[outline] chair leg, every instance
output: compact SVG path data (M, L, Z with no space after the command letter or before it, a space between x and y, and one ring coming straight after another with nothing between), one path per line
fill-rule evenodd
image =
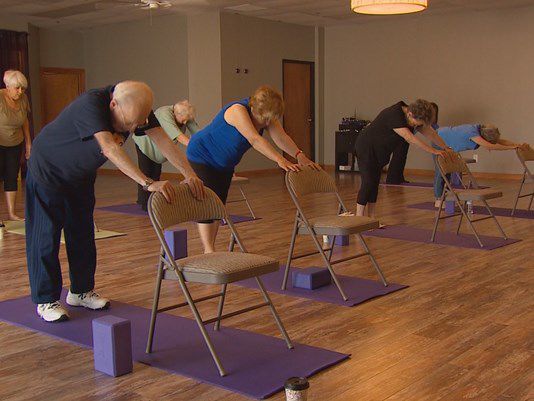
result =
M344 301L347 301L348 299L337 277L336 273L335 273L331 264L322 247L314 233L310 229L310 235L317 248L323 259L331 275L334 282Z
M331 239L331 245L329 240L330 249L328 257L329 262L330 262L333 254L336 238L336 236L332 236Z
M220 329L220 325L223 308L226 294L227 286L227 284L223 284L222 287L222 294L219 300L218 311L218 316L217 314L218 319L215 323L214 326L214 330L217 331Z
M365 250L368 254L373 264L375 269L381 280L384 286L388 286L387 280L386 279L379 265L370 250L364 239L361 235L362 234L356 234Z
M233 252L235 247L236 242L235 238L233 234L231 234L231 237L228 249L229 252Z
M461 228L461 226L463 219L463 214L460 214L460 217L456 232L456 235L460 235L459 234ZM464 205L465 207L465 204Z
M191 296L183 278L180 272L179 277L179 283L194 316L196 322L200 330L205 342L218 369L220 376L225 376L226 373L215 350L213 345L204 325L200 314Z
M256 219L256 217L252 208L241 186L240 185L239 189L242 195L243 199L245 202L250 212L253 219Z
M505 239L506 241L507 237L502 227L496 218L496 217L489 206L486 200L483 200L483 202L488 212L495 222L504 239Z
M159 305L159 300L161 288L162 279L163 275L163 263L161 262L159 263L156 284L153 301L149 330L146 348L145 353L152 353L153 338L155 330L155 326L157 314L157 310Z
M523 176L518 193L517 194L516 198L511 214L511 216L514 216L516 208L517 208L518 201L519 201L522 190L525 180L525 175L523 175ZM529 211L530 209L530 204L529 206ZM531 198L531 202L532 204L532 200Z
M439 222L445 198L445 189L444 192L440 200L440 204L439 204L437 216L436 216L432 233L431 238L431 242L435 242L435 238Z
M462 214L466 219L475 236L480 247L483 248L483 245L477 232L473 224L473 223L465 211L460 202L457 202Z
M534 198L534 191L532 195L531 196L531 197L527 211L528 209L530 212Z
M286 343L287 347L291 350L293 347L292 343L279 316L266 290L265 289L260 277L256 276L256 280L260 289L265 300L269 305L272 314Z
M286 263L283 280L281 289L286 290L290 267L291 262L295 244L299 224L298 219L296 216L295 220L289 249L288 256Z

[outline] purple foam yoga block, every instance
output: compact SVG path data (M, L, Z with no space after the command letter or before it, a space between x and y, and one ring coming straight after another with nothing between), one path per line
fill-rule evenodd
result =
M350 237L347 235L343 235L341 236L336 236L335 243L335 245L342 246L348 246L350 241Z
M164 237L166 241L175 260L187 257L187 230L183 228L179 227L172 227L164 231Z
M130 373L133 371L132 355L131 324L129 320L110 315L92 319L94 360L94 365L96 370L115 377Z
M294 269L292 273L292 281L293 287L312 290L321 287L331 284L331 276L329 271L325 268L313 267L301 269Z

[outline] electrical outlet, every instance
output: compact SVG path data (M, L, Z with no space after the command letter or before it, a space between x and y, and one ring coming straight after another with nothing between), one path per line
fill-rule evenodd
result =
M474 159L477 164L478 162L478 154L473 154L473 159Z

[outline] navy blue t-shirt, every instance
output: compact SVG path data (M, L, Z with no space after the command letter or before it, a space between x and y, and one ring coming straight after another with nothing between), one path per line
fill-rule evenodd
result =
M90 90L82 94L71 103L59 114L57 118L45 126L33 142L31 156L28 163L33 178L42 185L52 188L73 187L94 182L98 168L108 160L103 154L94 134L103 131L114 132L111 116L110 106L114 85L108 87ZM144 130L160 125L152 112L149 118L149 124L136 131L135 135L145 135ZM128 137L128 132L121 132L125 139Z

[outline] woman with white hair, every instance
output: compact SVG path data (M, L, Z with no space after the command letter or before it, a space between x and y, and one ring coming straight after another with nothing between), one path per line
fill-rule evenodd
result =
M173 105L163 106L155 110L155 114L161 126L170 138L175 144L179 143L186 147L189 142L189 138L186 134L187 130L190 136L197 132L199 128L195 120L195 110L188 100L183 100ZM166 159L152 140L147 136L135 136L134 139L138 156L138 164L141 171L150 178L156 181L160 180L162 165ZM142 186L138 185L138 195L137 202L146 212L149 193L143 189Z
M516 143L500 138L501 135L498 128L493 125L473 124L466 124L457 126L443 127L437 128L437 124L438 106L432 102L433 110L433 124L437 129L437 133L454 152L460 152L468 150L474 150L480 147L490 150L513 150L526 145ZM434 191L435 199L435 207L439 208L441 203L440 201L444 188L444 181L440 173L436 161L435 166Z
M26 77L19 71L13 70L9 70L4 73L3 79L6 89L0 89L0 181L3 179L9 220L25 220L15 214L16 193L18 188L17 179L20 167L20 159L24 140L26 144L26 158L29 158L31 150L31 140L29 126L28 116L30 109L28 98L24 93L28 85Z

